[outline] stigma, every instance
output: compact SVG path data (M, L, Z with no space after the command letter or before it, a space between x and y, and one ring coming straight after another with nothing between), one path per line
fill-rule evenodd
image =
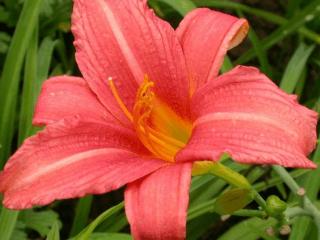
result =
M119 106L127 118L131 121L139 139L148 150L156 157L169 162L174 162L174 158L177 152L184 147L190 137L192 124L186 120L179 116L156 96L153 90L155 84L151 81L147 75L145 75L144 79L137 91L134 105L132 111L129 111L125 104L123 102L119 94L111 77L108 78L108 84L113 95Z

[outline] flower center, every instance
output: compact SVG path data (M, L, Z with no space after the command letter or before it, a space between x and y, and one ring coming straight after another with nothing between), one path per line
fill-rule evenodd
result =
M108 78L109 86L114 96L120 107L129 120L132 122L138 137L147 149L156 156L167 161L174 162L174 157L179 150L185 146L191 134L192 124L178 115L157 97L153 91L154 82L150 81L147 75L146 75L143 82L138 89L134 106L132 112L129 111L121 99L113 82L112 78Z

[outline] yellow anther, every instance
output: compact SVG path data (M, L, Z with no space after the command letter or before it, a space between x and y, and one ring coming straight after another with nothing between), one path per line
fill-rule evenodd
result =
M145 98L147 99L151 97L154 97L154 93L152 91L151 93L151 88L154 87L154 82L150 81L148 76L146 75L144 76L144 80L143 82L138 90L136 100L141 100L141 98Z
M109 77L108 80L108 84L110 88L112 93L115 98L121 109L127 117L131 122L133 121L133 117L132 115L123 102L114 84L112 77Z

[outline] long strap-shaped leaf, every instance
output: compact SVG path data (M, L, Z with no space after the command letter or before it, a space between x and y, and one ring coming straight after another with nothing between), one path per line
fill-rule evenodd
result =
M306 23L319 16L320 14L320 1L318 0L312 2L306 7L298 14L293 17L286 23L280 27L271 34L266 38L261 41L263 46L265 50L267 50L286 37L296 31ZM249 61L255 57L256 53L253 48L244 53L238 60L237 58L236 64L243 64Z
M41 0L26 0L23 7L11 44L5 60L4 66L0 82L0 169L3 166L10 152L11 142L14 131L14 121L16 113L16 99L17 99L20 76L23 60L33 32L35 28L41 3ZM18 211L12 211L2 208L0 218L0 235L2 240L10 240L13 232L18 215Z
M123 209L124 205L124 203L122 202L110 208L97 217L90 225L74 238L74 240L88 240L90 236L96 227L101 223L107 219L114 214L118 212Z
M189 12L195 8L196 8L196 5L190 0L159 0L157 1L163 2L167 4L173 8L183 16L187 14Z
M287 24L288 20L288 19L280 15L258 8L257 8L237 2L230 0L194 0L194 1L198 7L211 7L215 9L218 8L234 10L239 11L264 19L269 22L279 25ZM299 27L298 32L302 35L318 44L320 44L320 35L317 33L307 28L302 26L303 27ZM289 1L288 5L291 2Z
M307 61L314 48L313 46L307 46L303 43L301 43L295 52L290 60L285 72L282 78L280 85L282 89L289 93L292 93L296 87L304 69L306 66ZM317 194L320 188L319 180L320 168L319 168L314 171L310 172L301 179L301 183L305 190L310 201L315 201L317 198ZM312 219L308 217L301 217L296 220L292 226L292 232L290 235L290 240L295 240L306 239ZM320 146L319 144L313 156L313 160L319 167L320 161ZM318 229L318 234L317 239L320 239L320 222L315 221L320 218L314 219ZM281 168L277 171L284 171Z
M5 62L0 82L0 159L0 168L4 165L6 159L10 153L11 142L13 138L17 99L21 69L26 50L35 27L38 16L41 3L41 0L26 0L21 13Z

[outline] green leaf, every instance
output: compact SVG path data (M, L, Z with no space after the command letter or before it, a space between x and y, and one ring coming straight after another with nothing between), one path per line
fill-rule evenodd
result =
M38 65L36 78L33 85L33 95L34 102L32 106L31 107L30 111L34 112L34 109L36 101L40 93L41 87L44 81L48 78L49 72L50 67L53 55L53 52L57 43L57 40L52 40L51 37L47 37L45 38L44 38L40 45L37 60L38 58L37 67ZM40 129L32 125L30 130L29 135L33 135Z
M7 209L3 207L1 210L0 221L0 232L1 240L10 240L15 227L17 218L18 218L19 212L20 211L14 211Z
M218 178L214 177L214 180L208 182L199 189L198 191L194 192L190 192L190 194L189 207L192 208L206 201L216 197L216 196L220 194L222 190L227 186L226 182Z
M109 240L107 239L114 240L130 240L134 239L128 234L116 233L93 233L90 237L89 239L92 240Z
M48 234L46 240L60 240L59 226L59 222L55 221L57 222L54 222L49 233Z
M320 173L320 167L317 168L317 169L311 172L310 172L301 180L303 184L302 185L306 191L307 195L310 199L312 201L316 201L317 199L317 195L319 191L320 187L319 177ZM296 240L305 239L310 229L311 225L313 225L311 219L307 217L301 217L297 219L293 222L292 228L292 232L290 235L290 240ZM320 145L319 143L316 150L313 156L313 160L319 167L320 163ZM320 140L320 136L319 135L318 140ZM320 237L319 235L318 238Z
M204 175L196 177L193 178L190 190L190 194L189 207L192 208L195 206L213 198L220 194L221 192L225 187L227 185L226 182L210 174L206 175ZM234 163L236 162L229 161L231 162L225 162L226 166L227 166L233 170L238 172L247 169L247 166L238 164Z
M302 0L289 0L287 6L287 15L290 16L294 15L294 13L298 12L300 9L300 7Z
M183 16L185 15L192 10L196 8L196 5L190 0L159 0L157 1L163 2L167 4L177 11L178 12Z
M220 70L222 74L223 73L224 73L232 69L233 67L232 60L231 62L230 58L226 55L224 59L224 61L222 65Z
M252 44L257 56L259 63L260 63L262 72L263 72L270 77L272 77L272 73L270 64L269 63L266 51L264 49L258 36L252 27L251 27L248 34L248 37Z
M229 190L219 196L215 202L214 206L214 210L221 215L225 215L230 214L238 210L243 208L249 204L253 199L253 195L250 189L242 188L236 188Z
M51 227L54 223L59 222L59 217L57 213L51 210L41 211L37 212L33 210L26 210L21 213L19 219L20 221L24 222L26 228L32 229L39 233L42 237L47 235L50 230Z
M20 145L26 137L30 136L32 125L32 119L34 111L34 107L36 98L35 84L37 80L37 65L38 43L38 27L36 27L29 45L26 56L25 65L23 84L22 99L20 105L21 105L19 123L18 145Z
M77 206L76 207L75 216L74 218L72 227L70 232L70 236L74 236L80 232L86 225L87 224L93 198L93 196L91 195L89 195L78 200Z
M28 238L27 234L25 230L25 224L19 221L18 220L12 235L10 239L11 240L28 240Z
M4 32L0 32L0 54L6 53L9 47L10 42L11 38L9 34L8 36L8 34Z
M72 1L70 0L43 0L43 5L41 11L42 15L41 16L40 28L42 33L46 36L52 35L56 30L63 31L61 32L66 32L70 31L70 19L72 7Z
M319 16L320 14L320 2L318 1L313 1L306 7L300 12L293 17L286 23L284 24L267 37L261 41L261 45L262 45L264 50L267 50L297 30L306 23ZM253 50L255 49L250 49L239 58L236 62L238 64L243 64L249 61L255 57L257 53Z
M40 87L43 81L47 79L49 74L50 64L52 60L53 54L54 49L58 42L57 40L52 40L52 38L51 37L48 37L44 38L40 45L38 53L38 67L37 76L38 80L37 87L36 85L38 92L40 89Z
M26 50L33 32L35 28L41 2L41 0L26 0L17 25L15 31L4 65L0 83L0 134L0 168L3 166L10 153L13 135L14 133L14 121L16 114L16 106L19 87L20 73Z
M287 18L262 9L252 7L248 5L242 4L238 2L227 0L196 0L195 3L196 3L198 7L208 7L228 9L239 11L241 11L245 13L247 13L256 17L259 17L268 21L275 24L280 25L286 24L289 20ZM320 44L320 36L318 33L314 32L309 29L302 26L303 27L299 27L297 31L304 36L319 44Z
M96 227L104 221L110 217L114 214L119 212L119 211L123 209L124 205L124 203L122 202L117 205L107 210L97 217L90 225L74 238L76 240L88 240L90 236Z
M188 210L188 221L190 221L198 217L207 213L213 212L215 210L214 208L214 204L216 200L217 199L212 199L205 202L201 203L193 207Z
M125 228L125 227L129 225L127 218L124 211L121 211L117 213L112 215L96 228L96 231L99 232L118 232ZM116 222L115 220L116 218Z
M4 7L0 6L0 22L3 23L7 22L7 21L9 17L9 12L7 11L6 10Z
M305 45L303 42L301 42L291 58L287 66L283 76L279 87L288 93L292 93L296 87L299 79L300 79L307 62L308 59L313 51L315 46L314 45L310 46Z
M266 234L266 230L270 227L271 227L275 226L277 222L274 218L270 218L266 220L264 220L257 218L251 218L246 220L245 220L233 226L225 233L220 237L219 236L218 240L234 240L232 239L241 240L255 240L263 238L266 239L275 239L271 237L270 237Z
M12 235L11 239L9 240L29 240L27 234L23 231L19 231L15 230Z

